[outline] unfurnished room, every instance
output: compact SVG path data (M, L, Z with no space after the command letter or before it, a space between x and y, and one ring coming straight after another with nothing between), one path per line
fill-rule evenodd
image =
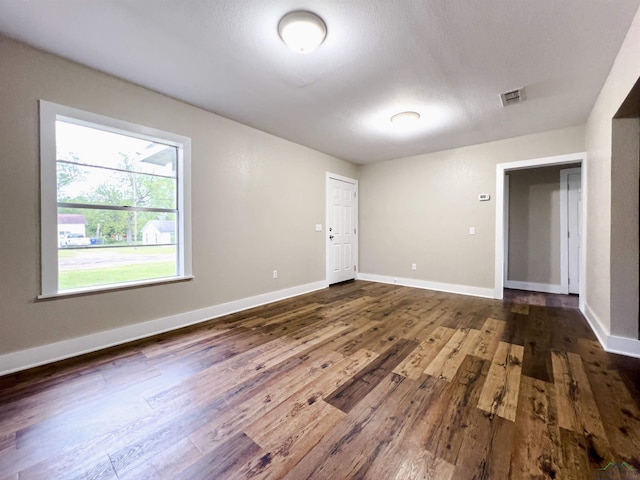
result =
M640 479L640 0L281 0L0 0L0 480L143 479L381 479Z

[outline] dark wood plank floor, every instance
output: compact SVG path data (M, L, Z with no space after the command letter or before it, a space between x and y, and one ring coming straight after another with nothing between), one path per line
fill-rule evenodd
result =
M0 378L0 479L279 479L527 479L594 479L594 471L614 462L640 469L640 360L604 353L571 298L547 297L509 291L504 302L366 282L356 281L220 318L204 324L51 365Z

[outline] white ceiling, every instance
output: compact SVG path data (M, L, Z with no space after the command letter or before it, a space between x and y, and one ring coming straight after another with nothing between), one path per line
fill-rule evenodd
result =
M356 163L365 163L452 148L584 123L639 6L639 0L153 0L0 0L0 32L33 45L273 134ZM300 9L316 12L327 23L328 37L318 50L308 55L295 54L282 43L276 30L280 18L287 12ZM402 110L417 110L422 116L419 128L411 132L394 131L388 117ZM519 87L526 87L526 102L501 109L498 94Z

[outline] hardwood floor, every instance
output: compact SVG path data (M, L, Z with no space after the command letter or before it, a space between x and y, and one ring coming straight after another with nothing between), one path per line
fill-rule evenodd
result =
M604 353L577 308L552 305L514 293L499 301L358 281L231 315L196 326L77 358L0 378L0 479L278 479L540 479L583 479L612 462L640 468L640 360Z

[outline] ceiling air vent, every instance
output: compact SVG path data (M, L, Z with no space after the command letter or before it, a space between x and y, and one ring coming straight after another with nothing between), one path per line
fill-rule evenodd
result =
M507 92L500 94L501 103L503 107L513 104L519 103L524 100L524 88L517 89Z

